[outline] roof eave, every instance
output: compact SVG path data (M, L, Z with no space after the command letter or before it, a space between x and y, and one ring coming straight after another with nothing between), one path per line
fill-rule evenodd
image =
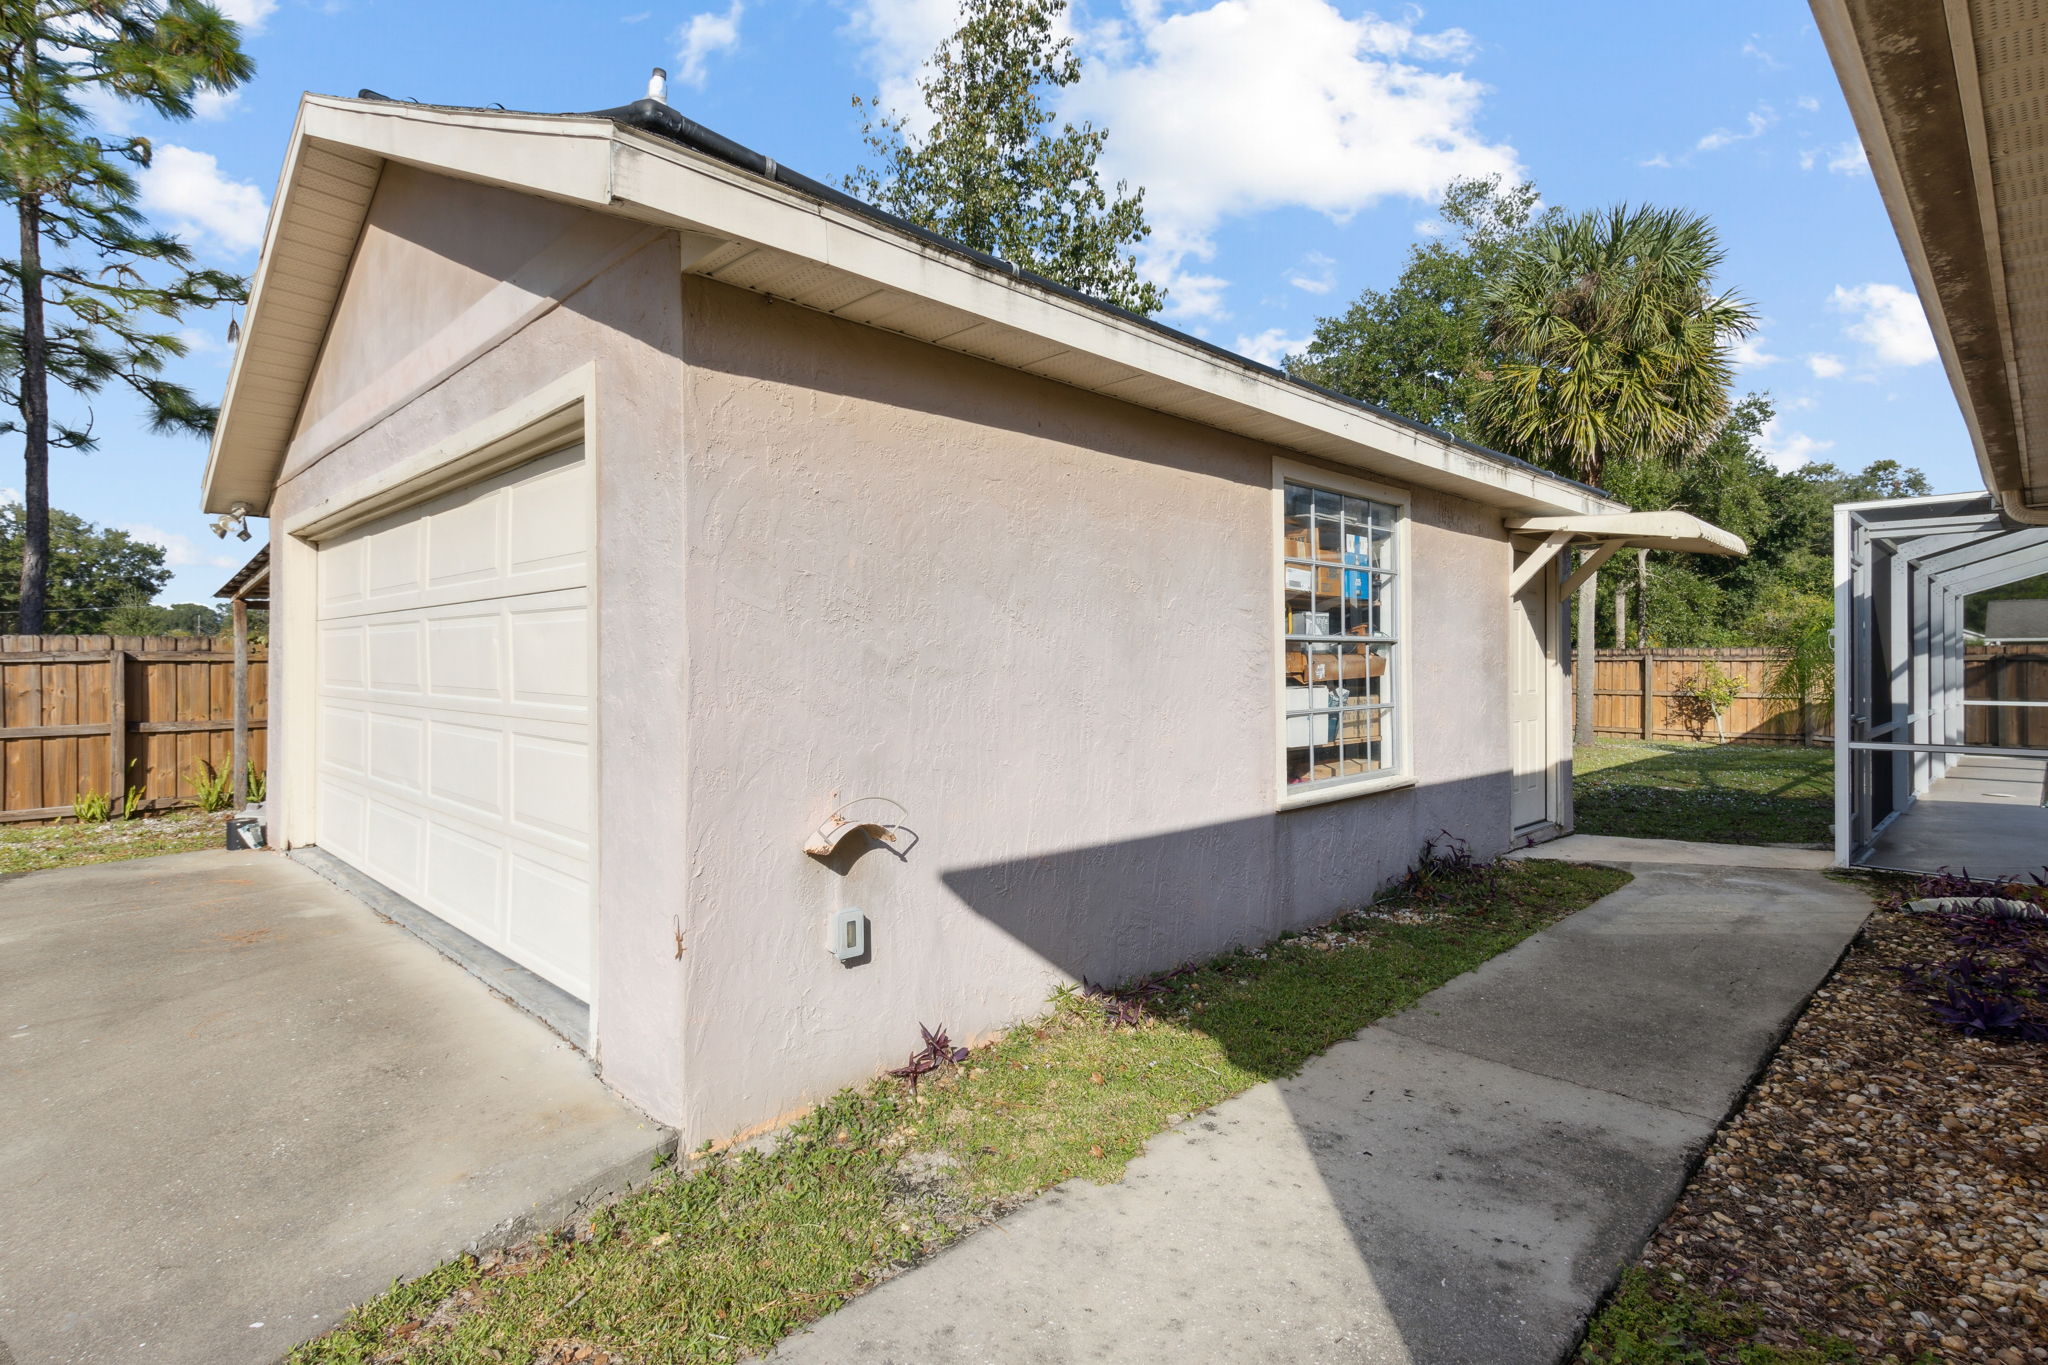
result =
M496 184L671 228L684 235L683 269L785 299L1384 477L1448 491L1514 514L1613 512L1624 506L1595 490L1296 381L1172 330L1029 281L676 143L596 117L535 115L308 96L302 102L207 471L204 494L209 512L239 504L265 514L315 354L290 357L304 371L294 388L283 365L249 369L250 358L273 350L266 285L284 256L307 249L293 231L301 217L320 222L329 240L359 237L367 207L304 192L310 149L347 154L359 165L398 161L451 177ZM822 303L814 283L824 276L903 304L876 317L874 307ZM322 334L340 290L339 273L335 277L316 324ZM293 305L305 334L305 290L295 276Z

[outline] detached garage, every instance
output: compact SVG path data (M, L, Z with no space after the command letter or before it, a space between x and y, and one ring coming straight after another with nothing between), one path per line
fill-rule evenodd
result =
M1363 406L907 227L649 102L567 117L308 96L293 134L205 480L205 507L271 519L271 843L349 876L459 958L505 965L501 989L553 1021L616 1088L693 1144L758 1129L899 1059L923 1022L983 1035L1035 1010L1058 982L1125 978L1322 920L1367 899L1445 828L1485 854L1571 826L1560 616L1572 577L1628 543L1740 554L1740 541L1678 513L1638 517L1597 491Z

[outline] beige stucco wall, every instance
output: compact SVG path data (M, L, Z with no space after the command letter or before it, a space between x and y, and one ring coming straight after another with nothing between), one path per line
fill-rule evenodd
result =
M902 1060L923 1022L977 1035L1037 1010L1056 981L1119 979L1318 920L1364 900L1444 827L1488 853L1505 845L1509 826L1505 665L1508 546L1496 518L1473 505L1418 491L1412 507L1410 637L1416 788L1276 813L1270 448L703 280L684 285L688 678L688 834L686 1139L722 1138ZM917 841L902 858L879 847L829 867L801 852L805 836L841 800L878 794L904 803ZM824 951L827 918L848 904L871 917L872 960L849 969Z
M393 167L383 177L272 511L275 532L303 510L342 495L594 361L594 411L587 447L597 476L599 795L597 1057L607 1080L656 1116L682 1107L682 984L670 911L683 903L686 881L677 835L685 826L681 774L685 635L679 627L682 506L679 247L668 234L529 198ZM273 835L291 843L310 839L304 795L310 788L312 643L311 551L279 533L271 695L292 700L273 711ZM561 296L521 313L493 290L504 276L566 283ZM413 392L446 363L458 368L424 392ZM506 337L507 316L523 323Z
M584 366L596 365L589 448L597 475L599 640L598 1063L606 1079L693 1144L754 1128L903 1059L922 1021L971 1037L1035 1012L1058 980L1114 980L1323 918L1365 899L1442 827L1497 850L1509 828L1505 683L1507 544L1492 514L1419 490L1412 507L1410 678L1418 785L1347 802L1276 813L1270 448L678 273L678 244L646 228L409 171L384 177L272 510L279 528ZM281 535L273 648L275 834L307 840L313 633L309 550ZM877 848L823 865L800 850L836 802L870 794L903 802L917 841L902 858ZM850 904L871 916L872 960L843 968L823 948L827 917ZM525 311L505 280L526 281L549 305Z

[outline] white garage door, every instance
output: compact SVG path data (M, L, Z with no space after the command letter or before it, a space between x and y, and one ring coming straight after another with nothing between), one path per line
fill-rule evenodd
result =
M357 529L319 547L319 844L333 855L582 999L588 999L593 935L591 852L593 639L591 625L592 498L582 450L572 448Z

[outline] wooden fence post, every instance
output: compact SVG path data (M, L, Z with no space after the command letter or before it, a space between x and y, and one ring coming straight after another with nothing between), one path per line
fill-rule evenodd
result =
M109 803L122 802L123 813L133 815L125 809L127 744L126 677L127 651L114 646L107 652L108 678Z
M1641 652L1641 708L1640 723L1642 740L1649 741L1655 738L1656 661L1651 650L1646 645Z

